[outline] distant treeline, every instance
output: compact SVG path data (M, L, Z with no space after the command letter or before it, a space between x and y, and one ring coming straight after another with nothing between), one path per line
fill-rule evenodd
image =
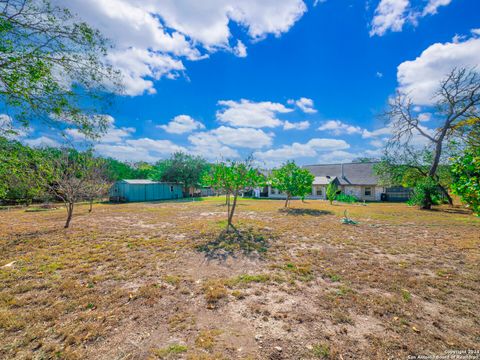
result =
M29 204L33 202L42 202L56 200L49 186L57 181L54 176L58 176L54 169L59 167L59 161L66 149L62 149L51 147L32 147L25 145L18 141L0 137L0 202L10 204ZM124 162L96 155L92 150L80 151L73 149L68 149L70 159L74 158L78 165L94 161L97 174L95 176L104 178L104 182L112 183L121 179L148 179L160 181L170 181L184 184L186 192L199 183L202 175L209 167L208 162L203 158L182 153L175 153L168 159L161 160L154 164L143 162ZM77 174L78 179L86 174ZM88 169L85 165L82 169Z

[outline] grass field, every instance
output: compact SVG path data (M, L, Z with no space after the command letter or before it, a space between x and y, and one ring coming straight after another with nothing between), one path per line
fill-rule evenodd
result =
M0 359L7 359L283 359L406 359L408 355L444 354L448 350L480 349L480 219L458 209L441 208L428 212L411 208L403 204L331 205L324 201L293 202L291 211L282 211L282 201L241 200L235 220L242 233L241 239L220 235L225 223L226 211L221 198L194 202L142 203L117 205L99 204L89 214L86 206L78 206L71 229L63 230L64 209L28 213L21 209L0 212ZM345 225L340 222L345 208L358 225Z

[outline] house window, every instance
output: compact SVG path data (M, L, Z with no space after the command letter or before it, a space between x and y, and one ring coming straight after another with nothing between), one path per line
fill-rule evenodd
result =
M323 194L323 189L321 187L317 187L316 190L316 195L318 196L322 196Z
M370 187L365 187L364 190L364 195L367 196L371 196L372 194L372 188Z
M170 186L170 191L173 192L174 192L174 186Z

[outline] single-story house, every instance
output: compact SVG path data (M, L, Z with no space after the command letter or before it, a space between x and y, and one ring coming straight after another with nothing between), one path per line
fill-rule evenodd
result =
M143 179L138 179L130 180L121 180L114 183L110 189L109 194L110 201L117 202L131 202L152 201L183 198L183 185L181 184L164 182L160 182Z
M311 165L302 166L311 171L315 178L313 182L312 191L307 198L314 199L326 199L326 189L329 183L335 182L342 193L355 196L358 200L373 201L387 200L396 201L405 201L409 198L410 190L401 187L387 188L379 185L379 178L375 174L373 168L376 162L363 162L361 163L327 164ZM285 198L285 194L279 193L279 191L268 186L268 198Z

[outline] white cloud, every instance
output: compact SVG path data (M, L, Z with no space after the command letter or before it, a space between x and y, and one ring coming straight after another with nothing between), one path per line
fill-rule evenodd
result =
M57 141L55 140L45 136L41 136L37 138L26 139L22 141L30 146L35 147L59 147L62 145Z
M105 133L101 135L99 139L97 139L97 143L118 143L131 136L136 130L135 128L131 127L121 127L119 128L115 126L115 121L113 117L109 115L99 115L105 118L109 125ZM76 128L66 129L65 133L70 136L73 140L78 141L90 141L87 137Z
M362 138L366 139L392 135L393 130L390 125L385 127L381 128L371 131L364 129L362 133Z
M379 78L383 78L383 76L384 76L382 72L377 71L376 73L376 77Z
M336 150L334 151L325 153L320 155L318 159L318 163L322 164L335 163L346 163L351 162L355 159L360 157L359 153L353 154L351 153L346 151L340 150Z
M128 161L137 162L139 161L154 162L158 160L158 158L151 155L148 149L142 148L142 149L127 145L123 144L118 145L106 144L97 144L94 148L97 153L103 156L112 158L123 161Z
M198 129L203 129L206 127L200 122L195 120L188 115L178 115L171 120L167 125L158 125L157 127L165 130L166 132L176 134L182 134L191 132Z
M290 145L284 145L276 149L272 149L262 152L258 151L254 153L254 157L259 160L266 162L268 165L281 163L288 160L292 160L305 157L309 158L317 156L321 151L331 151L345 149L349 148L351 146L343 140L331 139L314 138L305 143L299 143L295 142Z
M252 41L258 41L270 34L278 36L288 31L307 10L305 3L301 0L239 0L146 0L140 1L118 0L68 0L68 8L98 29L115 43L116 49L109 58L124 74L126 82L126 94L133 95L155 92L153 81L165 76L170 78L178 76L184 69L182 59L195 60L201 59L220 49L230 51L239 56L247 56L245 45L234 37L230 29L230 24L235 23L245 30ZM63 0L53 0L60 6L65 5Z
M227 146L240 147L254 149L259 149L271 145L273 134L266 134L262 129L242 128L234 128L223 126L222 126L205 133L190 134L189 139L193 143L197 137L204 137L206 134L212 137L215 137L216 141Z
M192 145L190 148L190 152L194 154L202 156L210 160L228 159L237 158L241 155L235 150L230 147L225 145L220 142L217 136L208 132L203 132L190 135L188 139Z
M375 11L374 17L371 24L370 37L375 35L382 36L389 30L396 32L401 31L407 18L407 10L409 6L409 0L381 0Z
M440 82L453 68L472 67L480 65L480 38L473 37L461 42L435 43L422 52L415 60L402 62L398 67L397 76L400 91L407 94L411 97L415 104L422 105L430 105L435 102L434 95Z
M288 104L296 105L299 108L304 112L307 113L316 113L317 111L314 107L314 103L312 99L303 97L301 99L295 100L292 99L288 100Z
M235 127L250 127L254 128L271 127L276 127L282 125L282 121L277 118L278 113L279 114L291 112L294 110L287 108L283 105L279 103L267 102L253 102L242 98L239 102L231 100L218 101L218 105L225 107L217 112L216 115L217 120Z
M382 36L389 31L398 32L402 31L403 27L406 23L412 24L415 27L418 23L418 19L430 15L436 14L439 7L449 5L452 0L430 0L422 10L413 8L410 0L381 0L375 11L371 25L370 36Z
M451 2L451 0L429 0L428 4L425 7L423 11L423 15L432 15L437 13L438 8L442 6L446 6L450 4Z
M238 57L246 57L247 55L247 49L243 42L239 40L238 40L236 45L233 50L234 54Z
M295 122L285 121L283 127L284 130L305 130L309 128L310 126L310 125L309 121L305 121Z
M320 126L317 130L322 131L327 131L331 132L336 135L345 134L361 134L363 130L359 127L357 126L353 126L342 122L338 120L329 120Z
M421 122L426 122L431 120L432 114L430 113L422 113L418 114L418 120Z

